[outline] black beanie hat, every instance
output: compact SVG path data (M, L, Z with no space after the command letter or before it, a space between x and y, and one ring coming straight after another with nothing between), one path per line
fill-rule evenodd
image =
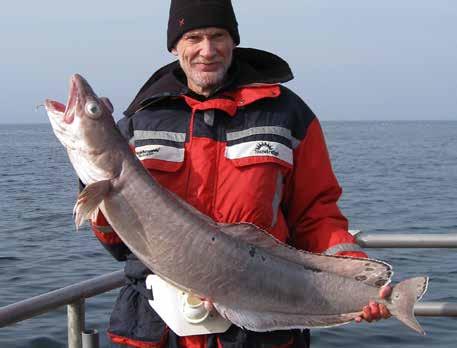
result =
M170 12L169 17L167 36L167 47L170 52L174 46L184 33L195 29L207 27L218 27L226 29L231 35L236 46L240 43L240 38L238 30L238 26L233 8L230 0L171 0Z

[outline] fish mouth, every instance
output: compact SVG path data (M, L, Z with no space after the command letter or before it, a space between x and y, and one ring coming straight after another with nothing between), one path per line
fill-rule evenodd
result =
M45 108L50 112L53 114L64 114L66 107L65 105L59 102L53 100L47 99L45 101Z
M70 79L69 86L69 93L66 105L56 101L48 99L45 102L45 106L48 111L56 117L59 116L65 123L70 124L74 121L76 115L79 102L82 96L93 92L88 85L84 78L78 74L74 74Z
M67 101L66 107L64 113L64 122L71 124L74 120L74 119L79 98L77 79L76 76L78 75L73 75L70 80L69 87L69 95Z
M45 102L45 106L47 110L49 115L56 119L60 119L64 122L68 124L72 123L74 119L74 115L73 113L69 113L70 108L59 102L54 100L46 99Z

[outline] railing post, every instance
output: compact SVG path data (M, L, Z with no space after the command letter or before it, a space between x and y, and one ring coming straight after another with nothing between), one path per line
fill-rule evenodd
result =
M93 329L94 330L86 330L82 332L82 348L99 348L99 334L97 330Z
M77 301L67 306L68 326L68 348L82 348L82 339L81 334L84 330L85 322L85 300L82 298Z

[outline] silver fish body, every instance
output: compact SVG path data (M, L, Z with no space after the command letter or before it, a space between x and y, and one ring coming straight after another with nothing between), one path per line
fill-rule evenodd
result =
M70 96L67 106L50 100L45 103L55 133L67 149L71 161L78 175L87 186L78 199L75 207L76 223L80 224L100 208L116 232L137 257L155 273L175 285L211 300L220 314L238 326L257 331L298 328L326 327L348 323L361 314L363 308L371 300L386 304L392 314L414 330L424 332L413 316L414 303L426 292L428 278L420 277L406 280L395 286L389 300L379 299L379 289L390 282L392 273L390 265L377 260L327 256L300 251L283 244L255 226L244 223L232 225L218 224L158 185L132 153L126 141L116 129L112 116L112 106L106 99L98 98L84 79L77 74L71 78Z

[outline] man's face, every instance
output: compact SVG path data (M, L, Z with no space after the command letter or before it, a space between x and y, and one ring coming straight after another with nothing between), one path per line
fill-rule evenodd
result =
M232 37L226 29L211 27L194 30L185 33L178 42L172 53L178 56L182 68L187 77L189 88L200 94L208 94L219 86L223 81L232 61L232 54L235 46Z

